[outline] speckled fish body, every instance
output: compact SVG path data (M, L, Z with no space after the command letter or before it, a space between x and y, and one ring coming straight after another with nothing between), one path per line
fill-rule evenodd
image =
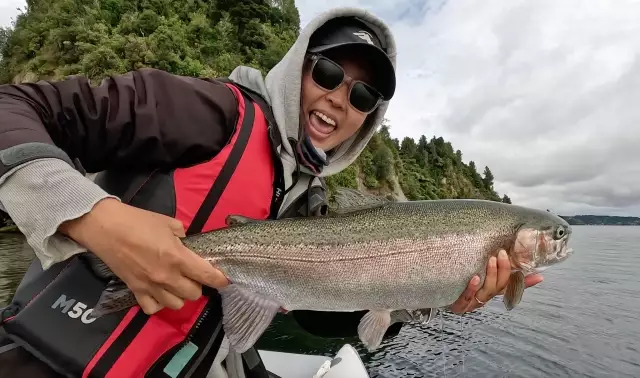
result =
M223 271L232 284L220 290L222 296L225 331L235 349L242 352L254 343L280 309L291 310L351 311L370 310L363 318L359 328L360 339L371 349L376 348L390 323L390 313L395 310L440 308L451 304L458 298L474 274L484 277L488 259L502 248L506 250L514 268L505 297L505 305L509 310L518 304L524 288L524 276L566 259L573 252L566 247L572 228L561 218L548 212L485 200L438 200L432 201L386 202L324 217L282 219L273 221L255 221L237 216L229 217L230 227L185 238L182 243ZM115 304L101 300L102 312Z

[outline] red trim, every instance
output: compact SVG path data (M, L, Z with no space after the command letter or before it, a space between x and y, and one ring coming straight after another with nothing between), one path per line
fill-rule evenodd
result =
M185 339L209 300L208 297L203 296L195 301L186 301L183 307L177 311L166 308L151 316L131 344L129 344L120 357L109 371L105 378L125 378L142 377L152 365L156 361L172 348Z
M130 309L114 331L113 331L109 337L93 357L89 363L86 367L83 373L82 378L87 378L94 367L113 343L120 335L127 326L135 316L141 308L137 305Z

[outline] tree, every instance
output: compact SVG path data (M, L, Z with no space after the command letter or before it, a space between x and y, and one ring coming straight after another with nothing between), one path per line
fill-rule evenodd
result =
M16 18L12 29L0 29L0 83L41 80L58 80L70 75L85 75L94 83L99 83L105 76L147 67L157 68L176 74L197 77L227 76L237 65L249 65L266 73L282 58L299 35L299 15L294 0L217 1L195 0L27 0L25 11ZM401 141L391 137L389 120L385 120L355 163L339 174L327 178L328 187L333 190L339 186L367 188L376 192L392 192L396 180L408 199L471 198L502 199L493 190L493 176L486 166L483 179L472 160L467 166L462 160L462 153L441 137L433 136L429 139L424 135L416 139L405 137Z
M6 28L0 27L0 60L2 59L5 54L4 52L5 46L6 46L11 34L11 30L10 28Z
M492 191L493 189L494 182L494 177L491 171L488 166L485 166L483 181L484 185L487 190Z
M510 197L509 198L507 194L504 194L502 200L503 203L512 204Z
M298 36L299 16L293 0L240 2L228 0L209 1L201 0L108 0L100 1L58 0L44 1L30 0L26 12L17 17L13 31L9 35L5 29L0 30L0 45L3 57L0 63L0 83L41 80L58 80L70 75L84 75L96 84L108 75L117 74L144 67L154 67L176 74L199 77L212 77L228 75L237 65L248 65L266 72L281 59Z

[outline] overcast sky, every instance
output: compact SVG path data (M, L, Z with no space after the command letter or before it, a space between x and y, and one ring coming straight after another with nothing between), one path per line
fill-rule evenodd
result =
M303 26L318 13L336 6L352 5L368 9L388 22L395 34L399 50L398 63L398 88L388 113L394 137L442 136L463 152L464 161L474 160L480 170L488 164L496 179L495 186L500 194L507 193L515 203L546 209L563 214L590 213L640 216L640 2L629 0L482 0L429 1L407 0L297 0ZM0 24L6 25L23 2L15 0L0 0Z

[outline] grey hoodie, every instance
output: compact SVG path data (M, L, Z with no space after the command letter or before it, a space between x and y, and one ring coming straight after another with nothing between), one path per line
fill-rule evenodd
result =
M66 259L78 253L85 252L84 248L56 231L63 221L77 218L90 211L98 201L111 196L90 180L82 175L62 159L47 158L32 161L19 166L0 177L0 207L9 213L25 236L45 269L52 264ZM355 16L368 23L388 50L390 59L395 67L396 46L391 32L381 19L362 9L350 8L337 8L317 16L301 31L297 40L281 61L263 78L258 70L242 66L235 69L229 78L262 94L271 105L283 142L289 137L298 140L300 95L302 66L309 39L313 32L328 20L342 16ZM381 123L388 105L385 101L367 119L358 133L328 154L329 163L323 170L320 177L339 173L357 158ZM287 194L281 208L281 213L308 188L311 180L313 187L321 182L307 170L302 169L302 173L294 188ZM279 153L284 166L285 187L289 188L296 166L292 148L288 143L283 143Z

